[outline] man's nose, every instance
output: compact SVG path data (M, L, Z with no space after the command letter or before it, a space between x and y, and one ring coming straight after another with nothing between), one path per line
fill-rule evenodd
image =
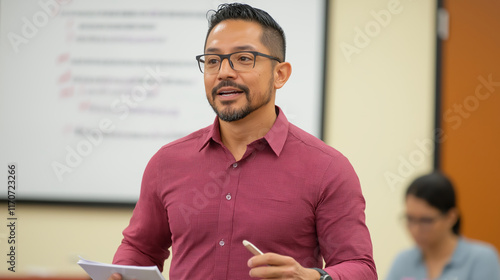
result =
M219 70L218 77L220 79L225 79L236 76L236 72L231 66L231 64L228 58L226 58L222 60L221 63Z

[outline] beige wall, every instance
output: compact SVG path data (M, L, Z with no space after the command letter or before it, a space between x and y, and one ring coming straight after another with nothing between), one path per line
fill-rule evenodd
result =
M431 142L433 127L435 60L434 20L435 0L403 0L399 1L385 0L337 0L331 7L329 72L328 77L326 129L326 142L341 151L350 159L360 178L367 205L367 224L370 230L374 247L374 255L380 278L384 278L396 253L411 244L403 226L398 218L402 213L403 191L408 182L421 173L431 171L433 154ZM390 13L392 18L383 24L376 24L374 14ZM369 41L354 38L361 37L356 28L364 30L368 27L373 33ZM341 49L349 44L356 47L356 42L359 47L350 56ZM400 180L390 181L386 180L386 174L398 175Z
M27 275L56 276L85 276L84 272L76 263L79 256L92 260L104 262L111 262L114 252L121 241L121 231L127 226L132 212L131 208L86 207L20 204L16 206L17 226L17 250L18 259L16 276ZM14 274L7 271L6 263L2 260L0 267L0 277L13 276ZM0 256L5 256L7 247L4 242L6 235L1 236ZM1 212L0 219L6 221L7 210ZM0 209L7 209L6 204L0 204ZM4 229L0 233L5 234Z
M374 247L374 254L380 278L384 278L396 252L412 244L398 219L402 211L402 193L405 185L418 174L432 170L432 154L427 145L432 136L433 119L434 53L434 23L435 1L427 0L340 0L331 2L331 10L326 121L326 142L344 153L351 161L359 175L367 203L367 223L371 231ZM121 239L121 232L128 223L132 209L125 208L81 207L46 205L19 205L17 209L18 223L18 275L61 275L84 276L83 271L76 264L79 255L97 261L110 262ZM391 14L390 20L377 25L374 14L382 10ZM6 256L6 235L3 229L0 233L0 256ZM368 27L373 37L363 41L356 29L364 30ZM12 276L6 269L6 265L3 260L0 269L0 277ZM390 183L384 177L388 174L397 175L401 180ZM0 219L6 221L6 211L0 211ZM0 209L7 209L6 204L0 204ZM341 49L353 51L350 55Z

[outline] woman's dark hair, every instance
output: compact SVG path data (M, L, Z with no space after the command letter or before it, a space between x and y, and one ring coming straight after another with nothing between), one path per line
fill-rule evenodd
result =
M425 201L430 205L438 209L444 214L448 213L451 209L456 208L456 194L452 182L443 174L439 172L435 172L430 174L419 177L413 181L407 189L405 197L412 195ZM457 221L452 229L456 235L460 235L460 217L458 217Z
M236 3L231 3L229 4L223 4L219 5L217 11L211 10L212 14L208 16L209 23L209 27L205 41L205 48L206 46L206 41L211 31L216 25L225 20L238 20L253 21L259 23L263 29L263 34L261 38L262 43L270 50L272 56L278 57L281 61L285 61L286 45L285 35L283 30L277 22L266 12L260 9L252 7L246 4Z

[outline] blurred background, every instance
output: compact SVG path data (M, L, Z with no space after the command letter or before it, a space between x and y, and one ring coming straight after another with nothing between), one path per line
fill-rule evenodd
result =
M367 205L366 219L372 238L375 260L380 279L384 279L397 253L413 245L402 220L405 187L419 175L439 169L451 177L457 188L464 236L489 242L500 251L500 147L500 32L500 2L485 0L444 1L424 0L364 0L300 1L287 1L289 7L272 7L264 1L244 1L266 10L280 22L279 9L291 18L293 32L283 23L283 30L299 40L310 37L321 44L290 44L288 58L295 68L289 84L278 92L278 96L293 94L278 101L292 121L317 136L346 155L358 173ZM7 111L12 93L4 85L38 92L34 101L18 93L17 101L25 105L13 113L1 115L1 161L6 171L10 162L19 163L15 212L16 222L16 273L9 271L9 211L6 172L0 210L0 219L5 225L0 227L0 279L45 277L52 278L85 279L87 274L76 264L79 256L95 261L110 262L122 238L121 232L128 224L133 208L133 199L138 194L140 177L149 157L163 144L184 134L186 129L193 130L201 126L189 119L203 119L203 123L210 124L215 116L205 104L201 73L198 80L188 80L192 71L198 71L194 56L201 52L206 28L205 15L183 14L197 24L186 21L186 29L175 26L181 36L191 36L191 29L196 31L197 52L182 54L192 64L188 65L181 59L174 64L163 61L163 67L169 67L167 84L174 89L187 87L191 95L183 99L175 96L146 103L149 114L138 118L128 118L135 107L119 107L121 99L112 114L91 103L69 101L55 112L36 106L53 97L29 83L38 78L30 74L33 68L43 76L46 71L57 72L56 87L58 100L71 96L108 94L107 105L124 91L130 91L139 80L120 80L120 87L115 88L112 79L106 88L86 88L80 85L89 81L75 78L81 68L85 51L84 40L98 40L94 37L82 38L79 33L105 23L85 14L74 14L78 1L27 1L1 0L0 5L0 72L2 112ZM51 158L52 166L33 161L43 174L60 175L62 187L44 186L43 179L22 172L35 151L55 149L56 158ZM86 164L79 164L77 155L67 158L71 151L64 148L67 143L44 142L43 131L35 130L48 122L72 144ZM100 128L102 134L65 120L76 118L75 107L79 111L94 110L95 118L83 120ZM159 128L158 117L169 118L187 119L179 129L165 130L143 129L144 123ZM163 10L184 11L191 1L165 1ZM186 116L169 106L187 99L196 104L188 103L193 113ZM113 45L116 50L132 56L137 46L119 40ZM24 74L24 81L11 84L7 75L14 72ZM92 51L103 54L101 58L113 57L114 52L94 45ZM138 20L135 27L146 33L157 27ZM155 88L136 96L141 101L159 95ZM116 192L109 192L98 184L100 180L120 182L110 187ZM48 40L54 46L37 44L47 34L65 34ZM91 149L116 150L116 154L101 157ZM143 77L145 72L119 72L120 77ZM216 7L222 1L206 1L201 11ZM27 135L21 124L27 119L34 125ZM117 1L101 1L103 9L116 7ZM140 138L142 147L129 151L127 147ZM45 17L38 11L45 11L43 7L51 7L54 16ZM72 197L64 184L76 183ZM95 177L87 186L77 184L90 176ZM120 181L128 172L134 176L128 183ZM88 166L99 166L100 173L90 173ZM47 52L49 64L37 63ZM84 137L95 146L78 145ZM154 49L149 58L161 60L155 56L162 49ZM64 29L43 33L57 24ZM126 125L110 117L126 118ZM94 71L95 65L87 65L85 71ZM148 43L162 38L148 36ZM148 5L146 1L136 2L136 6ZM131 190L120 195L121 187ZM175 41L176 46L183 48L183 42ZM47 121L38 112L51 116ZM23 199L23 189L31 189ZM168 259L164 275L168 279ZM69 60L74 68L64 66ZM31 30L26 20L35 25ZM320 30L313 30L320 23Z

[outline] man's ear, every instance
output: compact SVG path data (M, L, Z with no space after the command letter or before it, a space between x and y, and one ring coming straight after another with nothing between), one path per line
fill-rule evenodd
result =
M278 64L275 68L274 75L274 85L275 89L279 89L285 85L291 74L292 68L291 69L291 64L288 62L283 62Z

